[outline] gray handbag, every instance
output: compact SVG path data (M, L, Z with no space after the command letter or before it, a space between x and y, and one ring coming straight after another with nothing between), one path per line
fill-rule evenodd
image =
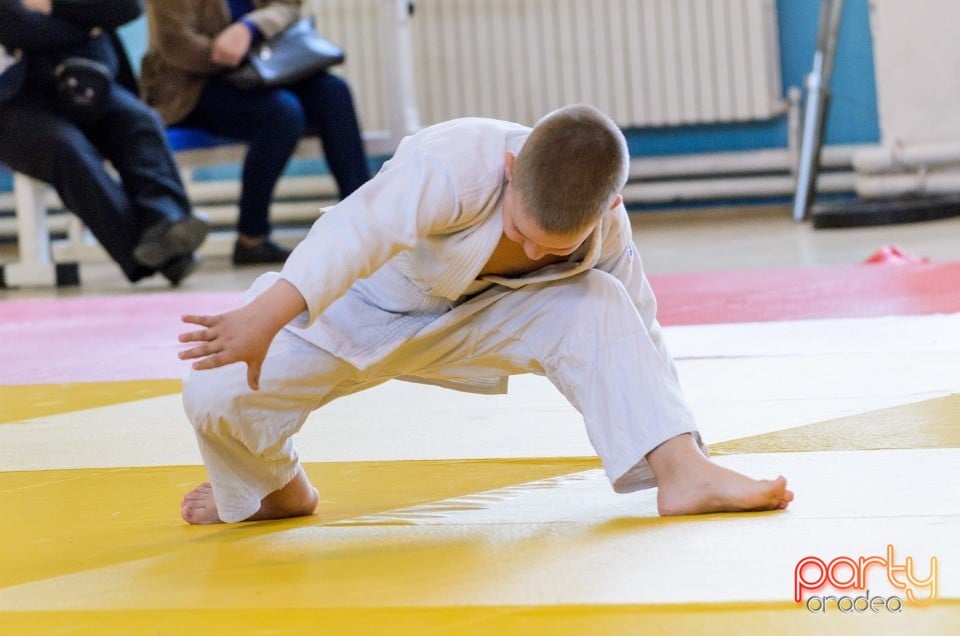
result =
M280 33L266 40L249 51L243 63L236 69L226 74L226 79L236 87L246 89L280 86L290 84L344 62L345 54L341 48L323 38L316 31L312 18L302 18Z

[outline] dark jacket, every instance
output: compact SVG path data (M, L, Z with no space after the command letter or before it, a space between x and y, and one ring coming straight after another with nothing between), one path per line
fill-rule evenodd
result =
M46 92L54 90L54 68L67 57L82 57L102 63L109 69L116 80L136 93L137 87L128 59L115 32L116 28L138 17L143 11L142 0L53 0L53 14L47 15L25 9L19 0L0 0L0 44L10 51L19 49L23 52L27 66L26 85L30 88ZM91 37L91 30L98 26L104 33Z

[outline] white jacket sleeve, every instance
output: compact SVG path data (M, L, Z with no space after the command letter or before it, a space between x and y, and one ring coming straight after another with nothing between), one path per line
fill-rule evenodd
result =
M299 326L308 326L334 301L343 295L359 279L368 277L399 252L413 248L419 238L441 230L456 218L459 204L454 180L447 166L440 159L401 147L395 155L373 179L322 215L314 224L307 236L294 250L281 271L281 277L296 287L306 301L308 308L308 321L297 320Z

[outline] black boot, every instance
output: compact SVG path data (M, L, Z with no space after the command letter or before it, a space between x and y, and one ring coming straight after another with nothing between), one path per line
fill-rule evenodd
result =
M290 251L278 245L268 239L254 245L249 245L244 243L240 240L236 241L232 257L232 261L234 265L248 265L278 263L283 263L290 254Z

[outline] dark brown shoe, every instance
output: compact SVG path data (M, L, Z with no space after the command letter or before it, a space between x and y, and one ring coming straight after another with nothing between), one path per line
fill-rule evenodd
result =
M200 257L194 254L187 254L175 258L164 265L159 271L170 282L172 287L177 287L181 282L195 271L201 262Z
M200 246L206 237L209 229L207 223L195 216L188 216L176 222L163 222L155 224L144 231L137 245L133 251L133 256L138 262L151 269L158 269L178 257L190 254Z

